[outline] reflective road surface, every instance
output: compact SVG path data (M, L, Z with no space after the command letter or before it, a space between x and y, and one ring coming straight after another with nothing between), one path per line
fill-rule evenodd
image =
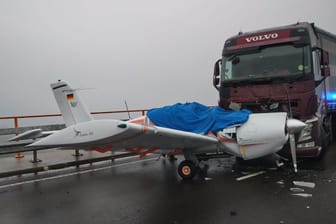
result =
M40 174L0 179L0 223L32 223L36 224L41 223L140 223L167 223L171 224L194 223L294 223L335 223L336 213L336 145L334 145L322 161L299 161L299 173L295 175L288 163L281 170L276 170L269 166L252 166L245 164L237 165L234 158L213 159L203 163L204 169L203 174L192 181L182 181L176 171L178 164L183 158L179 157L177 161L171 162L167 159L150 156L142 160L134 157L74 168L58 171L52 171ZM314 187L300 186L294 185L292 181L301 181L313 183ZM239 181L235 178L254 173L264 171L258 175Z

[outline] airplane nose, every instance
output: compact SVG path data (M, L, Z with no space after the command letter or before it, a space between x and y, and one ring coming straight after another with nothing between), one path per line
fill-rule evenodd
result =
M287 119L287 131L291 134L297 133L301 131L302 129L306 127L306 124L303 122L299 120L295 119Z

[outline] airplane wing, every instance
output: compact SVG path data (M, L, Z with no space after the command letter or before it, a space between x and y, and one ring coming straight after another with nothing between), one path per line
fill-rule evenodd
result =
M149 126L116 120L91 120L93 121L79 123L66 128L31 144L26 147L31 148L51 148L55 147L64 148L77 148L93 150L104 150L135 149L161 149L165 150L180 149L187 149L192 148L195 153L195 151L210 147L216 147L218 143L217 138L193 133L166 128L153 126Z
M116 144L116 146L120 145L122 148L131 146L132 147L141 145L145 148L153 148L168 149L166 150L179 148L182 149L192 149L195 151L203 149L201 148L216 147L218 143L217 138L206 135L197 134L190 132L182 131L168 128L153 126L142 126L143 134L133 139L126 142L120 142L120 144Z
M153 127L147 126L142 126L144 133L139 135L132 139L115 144L114 148L126 149L128 151L134 152L139 154L141 158L150 153L154 152L158 150L163 153L174 153L172 154L184 152L182 150L187 150L195 154L205 152L210 150L214 151L219 146L217 138L214 136L207 136L184 131L181 131L173 129L154 126Z

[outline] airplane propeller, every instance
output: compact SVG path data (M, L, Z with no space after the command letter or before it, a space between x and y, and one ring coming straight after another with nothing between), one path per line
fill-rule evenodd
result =
M306 125L305 123L299 120L295 119L287 119L287 130L289 134L289 140L291 152L293 164L294 172L297 173L297 163L296 150L295 133L299 133Z

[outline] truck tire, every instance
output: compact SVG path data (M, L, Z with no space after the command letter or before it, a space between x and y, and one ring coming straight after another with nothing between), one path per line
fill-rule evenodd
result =
M333 138L329 135L331 134L331 135L333 134L328 131L330 133L327 133L324 127L325 126L321 126L320 131L320 139L319 141L321 146L321 150L320 154L316 157L316 160L321 160L323 158L327 151L330 144L330 138Z

